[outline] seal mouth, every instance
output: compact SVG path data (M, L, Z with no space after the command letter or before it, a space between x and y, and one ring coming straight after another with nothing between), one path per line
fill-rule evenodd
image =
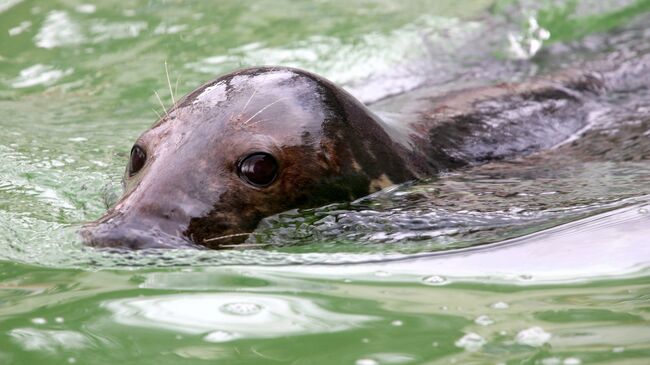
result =
M78 231L86 245L98 248L120 248L136 250L149 249L188 249L186 248L198 249L205 248L189 240L178 236L171 235L157 228L133 224L118 224L110 222L106 223L92 223L84 226Z

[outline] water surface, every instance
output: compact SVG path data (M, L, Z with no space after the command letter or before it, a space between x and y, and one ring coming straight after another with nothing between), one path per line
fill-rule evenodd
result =
M406 5L390 1L279 2L233 1L187 3L164 1L104 2L0 0L0 362L10 364L200 363L257 364L532 364L647 363L650 353L650 295L647 242L650 183L650 96L647 88L600 98L594 111L593 128L580 138L545 153L459 170L425 181L400 185L355 202L286 213L265 220L249 241L261 245L258 250L131 252L100 251L84 247L75 233L80 223L98 218L120 193L120 180L132 142L178 97L216 75L239 67L272 64L302 67L329 77L369 104L422 87L446 90L465 84L522 80L615 52L645 52L649 47L650 1L636 0L538 2L521 0L411 1Z

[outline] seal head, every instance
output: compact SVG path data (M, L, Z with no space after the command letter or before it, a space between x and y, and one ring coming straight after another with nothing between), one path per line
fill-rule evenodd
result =
M102 218L83 227L80 235L92 246L141 248L195 246L200 247L221 248L242 242L262 218L294 208L311 207L358 198L393 183L411 179L419 175L410 162L409 151L391 140L374 115L351 95L322 77L297 69L272 67L241 70L218 78L200 87L183 98L162 118L136 140L124 177L124 195Z

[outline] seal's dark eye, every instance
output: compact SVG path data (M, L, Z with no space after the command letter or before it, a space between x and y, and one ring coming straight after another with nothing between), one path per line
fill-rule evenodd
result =
M132 176L139 172L144 166L147 158L145 151L138 145L134 145L131 151L130 160L128 170L129 176Z
M241 161L238 167L238 173L241 178L248 183L254 186L261 187L267 186L274 182L278 174L278 164L275 158L267 153L260 152L249 155Z

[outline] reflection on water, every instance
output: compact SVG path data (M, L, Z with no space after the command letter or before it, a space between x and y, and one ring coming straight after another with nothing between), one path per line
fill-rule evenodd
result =
M76 332L70 331L42 330L31 328L19 328L9 331L9 336L11 337L27 351L38 351L55 353L59 350L69 350L80 349L88 346L88 340L81 334Z
M54 286L26 297L13 296L9 306L0 307L4 331L0 337L5 345L0 350L0 359L6 359L8 349L28 363L47 363L47 358L74 359L79 363L105 363L137 355L156 362L190 364L200 359L247 363L300 363L319 364L344 363L354 364L512 362L577 359L585 364L594 358L640 360L650 355L648 298L650 294L646 278L617 279L590 283L548 286L452 282L442 286L431 286L414 278L393 275L381 277L345 275L327 278L282 270L250 270L240 273L219 268L186 271L127 271L86 273L83 282L73 273L63 271L47 278ZM17 268L12 277L2 278L0 286L27 287L38 286L44 277L24 275L24 269ZM202 287L185 288L182 283L193 283L203 277ZM28 307L40 301L48 305ZM110 283L122 283L111 288Z
M366 322L378 319L370 316L352 315L331 312L320 307L314 302L307 299L288 296L216 293L214 294L187 294L123 299L105 302L101 305L111 311L114 322L125 325L165 329L177 332L193 334L205 334L204 340L210 342L224 342L239 339L261 338L318 333L332 333L359 326Z

